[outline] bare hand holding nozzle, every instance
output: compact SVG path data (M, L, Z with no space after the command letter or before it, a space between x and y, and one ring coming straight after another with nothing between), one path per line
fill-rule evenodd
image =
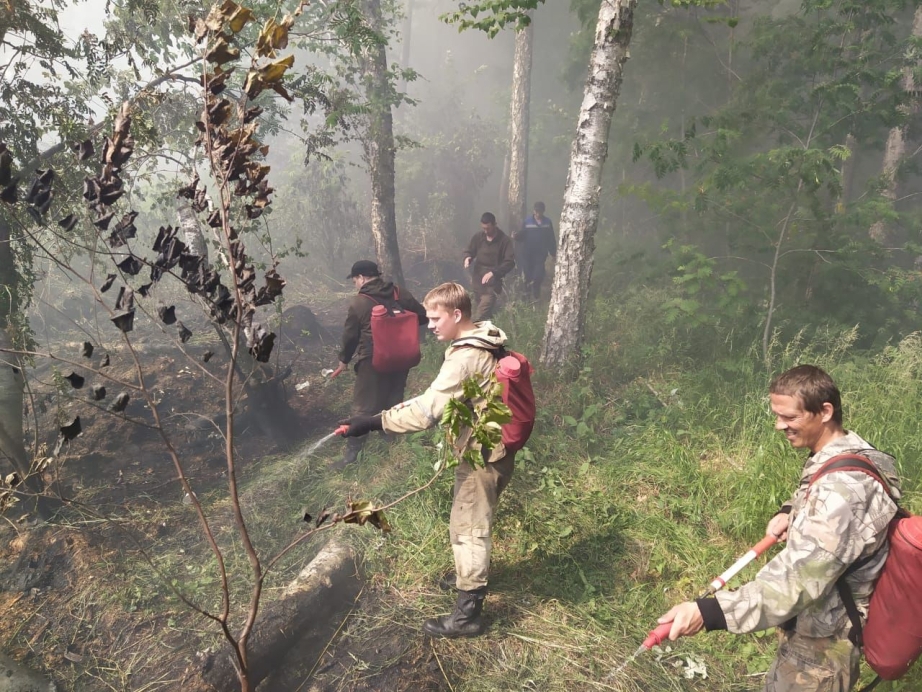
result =
M780 541L785 541L787 538L788 529L790 522L790 514L786 513L777 513L769 522L766 529L766 537L771 537Z
M329 378L331 380L335 378L343 372L347 368L347 364L340 361L337 367L330 373Z
M673 641L682 636L692 636L696 634L702 629L704 622L699 605L695 602L685 602L674 607L657 620L661 624L649 633L648 640L652 637L656 638L657 633L665 632L669 639ZM754 546L725 571L711 582L700 598L706 598L714 594L725 586L728 581L778 541L777 537L772 534L765 537ZM775 519L781 516L789 518L788 515L776 515ZM786 524L782 535L786 535ZM660 636L660 642L664 637Z

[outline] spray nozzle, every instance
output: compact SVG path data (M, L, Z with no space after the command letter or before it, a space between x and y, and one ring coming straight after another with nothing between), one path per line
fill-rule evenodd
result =
M672 623L666 623L658 626L649 632L647 637L642 644L642 648L648 650L655 646L658 646L668 639L670 631L671 631Z

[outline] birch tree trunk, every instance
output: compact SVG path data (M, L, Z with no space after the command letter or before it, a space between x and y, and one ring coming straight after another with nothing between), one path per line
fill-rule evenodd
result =
M395 147L392 112L393 90L389 80L385 44L368 47L362 63L370 108L367 131L363 142L365 157L370 176L372 197L371 223L376 252L377 262L382 273L400 287L405 286L400 259L396 225L395 198ZM365 0L366 17L374 30L383 34L383 19L380 0Z
M896 176L899 165L906 153L906 125L901 125L891 129L885 146L883 162L881 168L881 175L885 181L885 187L881 194L892 203L896 200L898 192L898 182ZM869 235L875 241L883 245L889 244L889 232L885 220L877 220L870 228ZM913 38L922 38L922 6L918 6L915 12L913 21L912 34ZM912 70L907 68L903 75L903 89L908 93L914 92L915 88ZM907 116L914 108L904 107Z
M601 4L586 84L574 141L572 146L569 171L561 216L556 267L541 359L545 365L561 366L578 359L583 339L594 250L594 238L598 224L601 174L608 150L609 129L622 82L623 66L628 57L636 0L610 0Z
M522 225L526 214L526 194L528 159L529 132L530 88L532 61L533 27L531 23L516 33L511 104L510 110L509 175L506 202L506 229L508 233L516 233Z

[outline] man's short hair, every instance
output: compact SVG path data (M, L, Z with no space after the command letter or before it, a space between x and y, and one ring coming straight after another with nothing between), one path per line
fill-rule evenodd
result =
M472 314L472 306L470 296L463 285L453 282L446 282L430 290L424 298L423 304L426 309L431 310L441 307L450 312L459 309L464 318L470 319Z
M494 214L490 212L486 212L482 214L480 223L485 224L496 224L496 218Z
M832 420L838 425L842 426L842 408L840 391L830 376L822 369L813 365L799 365L784 372L774 378L771 383L769 389L770 394L789 396L799 398L805 411L816 414L822 413L823 404L829 402L833 407L833 413Z
M533 210L539 213L544 213L546 208L544 203L541 201L535 202Z

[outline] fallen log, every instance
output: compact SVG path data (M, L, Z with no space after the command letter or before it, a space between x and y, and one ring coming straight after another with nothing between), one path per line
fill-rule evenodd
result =
M331 620L337 613L351 606L360 590L362 581L356 556L352 548L334 537L286 588L281 599L267 605L260 610L248 648L251 671L251 683L254 688L280 664L293 645L297 643L306 629ZM240 689L234 661L229 649L224 649L205 663L200 673L200 680L183 686L184 690L227 692ZM304 657L318 656L320 652L305 652Z

